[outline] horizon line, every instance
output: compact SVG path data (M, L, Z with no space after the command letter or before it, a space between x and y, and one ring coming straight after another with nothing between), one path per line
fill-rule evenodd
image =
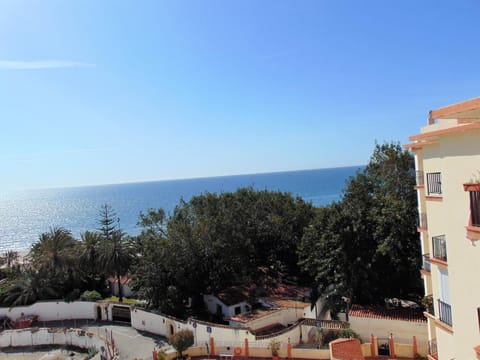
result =
M198 176L174 178L170 178L147 180L137 180L123 181L108 183L90 184L59 186L51 186L35 188L32 187L28 188L11 189L10 192L25 191L50 190L65 189L96 187L101 187L121 185L136 184L149 183L173 181L179 181L196 180L229 177L260 175L279 174L293 172L303 172L321 170L325 170L345 168L360 168L366 166L366 164L361 165L354 165L336 166L321 168L314 168L291 170L283 170L269 171L254 173L243 173L207 176Z

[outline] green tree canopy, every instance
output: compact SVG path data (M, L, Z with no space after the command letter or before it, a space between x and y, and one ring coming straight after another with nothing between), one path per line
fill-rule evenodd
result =
M343 296L359 303L381 303L385 297L416 298L422 292L418 271L420 264L419 236L416 230L417 212L417 200L414 188L415 178L413 157L398 144L386 143L381 145L377 144L368 165L348 182L342 201L319 210L313 224L306 231L299 248L300 264L305 272L313 279L313 286L318 292L327 296Z

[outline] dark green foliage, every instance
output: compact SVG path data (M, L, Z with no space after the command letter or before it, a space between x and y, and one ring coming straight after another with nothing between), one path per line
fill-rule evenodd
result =
M116 214L109 204L104 204L99 213L98 223L101 227L97 228L100 232L98 240L98 247L95 256L103 269L103 273L107 276L111 275L116 277L118 285L119 301L123 302L123 287L120 280L121 276L125 275L129 272L131 264L133 260L133 253L130 240L122 230L115 225L119 222Z
M412 156L397 144L377 144L368 166L348 182L342 201L319 210L313 223L306 231L299 248L300 263L304 271L311 276L315 287L319 294L336 297L341 296L358 303L382 303L385 297L416 298L421 291L421 286L418 271L420 264L419 238L416 229L417 210L416 195L414 188L414 164Z
M184 299L189 297L193 299L193 306L204 306L199 294L216 292L232 285L254 283L263 279L258 276L258 269L262 267L268 270L270 276L277 277L280 272L284 275L295 276L299 274L297 262L296 247L302 236L304 227L308 225L314 215L313 207L299 198L294 198L288 193L261 191L256 191L251 188L242 188L233 193L213 194L209 193L192 198L190 202L180 202L168 224L168 251L171 262L168 268L175 269L175 286Z

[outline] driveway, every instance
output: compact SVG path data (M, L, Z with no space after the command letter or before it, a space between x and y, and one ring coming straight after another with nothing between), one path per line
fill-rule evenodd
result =
M128 325L124 325L115 323L96 323L81 327L100 335L111 337L112 335L120 356L120 360L131 360L135 359L142 360L151 360L153 350L167 345L167 341L166 338L146 333L140 332Z

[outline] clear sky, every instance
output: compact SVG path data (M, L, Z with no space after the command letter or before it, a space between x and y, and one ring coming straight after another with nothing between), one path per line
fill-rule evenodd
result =
M319 168L366 164L376 142L395 140L404 143L425 124L429 110L480 95L480 2L476 0L445 1L433 0L364 1L322 0L309 1L247 0L98 1L0 0L0 189L86 185Z

